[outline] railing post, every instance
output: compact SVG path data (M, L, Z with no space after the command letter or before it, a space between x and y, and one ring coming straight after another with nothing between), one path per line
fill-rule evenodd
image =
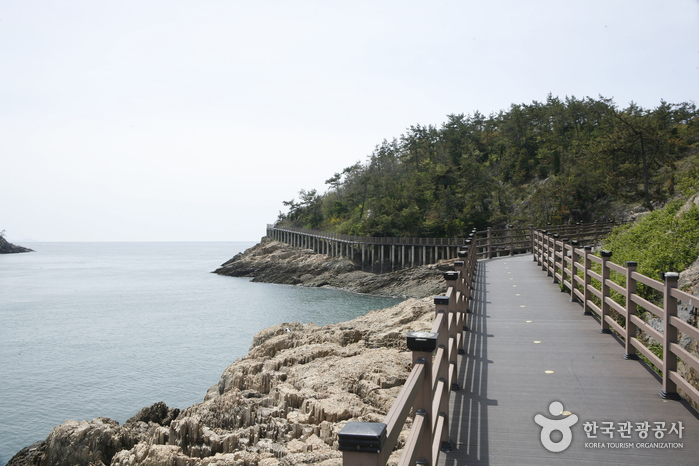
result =
M637 304L632 300L632 296L636 294L637 290L637 282L632 276L637 268L637 263L633 261L626 261L626 292L625 296L626 306L626 322L625 349L624 358L628 360L639 360L635 347L631 343L631 338L635 338L637 333L637 325L632 321L631 317L636 315Z
M510 240L510 256L514 256L514 233L511 225L508 225L508 228Z
M592 248L591 246L585 246L584 249L584 286L583 311L583 315L593 315L589 308L588 302L590 299L591 292L589 291L589 287L591 284L591 276L589 275L589 271L591 268L592 261L589 256L590 256Z
M671 345L677 343L677 329L671 322L671 318L677 316L677 299L671 295L672 289L677 288L678 282L679 274L675 272L668 272L664 274L664 305L665 317L663 320L663 368L662 372L663 388L660 392L661 398L666 399L678 400L680 399L675 382L671 380L670 375L677 370L677 356L671 351Z
M612 251L600 251L600 255L602 260L601 281L601 291L602 295L600 308L601 310L600 322L601 324L600 333L610 333L609 324L606 320L606 317L609 313L609 309L610 307L606 300L609 296L609 286L607 285L607 281L610 277L610 270L607 265L608 260L612 257Z
M457 300L457 294L460 288L457 282L460 281L460 273L457 271L444 273L444 277L447 282L447 288L452 287L453 289L452 295L448 305L448 312L447 319L449 340L448 341L447 351L448 361L450 365L449 370L449 378L450 390L455 391L461 390L457 381L458 372L457 357L459 345L459 340L457 336L458 332L458 327L462 324L461 313L459 310L459 304Z
M530 250L532 253L533 257L533 261L537 261L536 257L534 245L535 245L534 236L534 226L530 224L529 227L530 246Z
M347 422L338 435L338 449L343 452L343 466L383 466L381 459L382 458L381 451L387 435L386 431L387 427L386 423L363 422Z
M578 302L575 292L577 285L576 277L578 269L576 264L578 260L578 254L576 250L580 243L576 240L571 241L571 258L570 281L571 285L570 296L570 302Z
M556 276L557 264L557 252L559 251L557 241L559 237L558 233L552 235L552 244L553 244L551 256L552 260L552 270L549 271L549 275L553 277L553 284L558 283L558 280Z
M543 271L548 271L548 250L549 234L546 230L542 230L540 237L539 249L540 263Z
M553 269L551 274L553 279L553 284L558 283L558 278L557 280L556 274L558 267L558 262L557 253L561 251L557 242L560 235L557 233L553 235L553 251L552 255L553 265Z
M580 242L581 240L581 223L579 222L576 223L577 229L577 241Z
M426 332L409 332L407 338L408 349L412 351L413 367L417 364L425 364L425 376L422 383L418 388L418 393L413 404L413 414L425 416L423 428L424 430L421 440L416 449L414 457L421 459L431 458L434 427L432 423L433 414L432 409L432 381L433 379L432 374L433 368L432 355L437 346L438 334Z
M487 255L488 259L492 259L492 248L491 231L491 227L487 227Z
M567 246L569 239L567 238L561 238L561 247L560 251L561 255L561 261L560 266L561 264L560 284L561 286L560 291L563 292L565 288L564 289L565 283L565 272L566 264L567 250Z
M471 276L469 256L469 246L462 246L460 251L457 254L462 264L460 270L462 279L461 283L462 289L462 296L461 311L465 313L468 312L469 307L470 291L471 286L470 285ZM455 265L459 262L458 260Z
M438 365L437 379L443 383L442 393L438 393L436 389L433 396L438 398L438 416L444 418L442 433L440 441L443 450L446 451L450 443L448 430L449 422L449 390L451 381L449 379L449 372L450 367L449 360L448 308L450 299L446 296L434 296L435 314L443 313L442 325L438 332L437 348L442 348L444 356L441 361L434 361L434 365Z

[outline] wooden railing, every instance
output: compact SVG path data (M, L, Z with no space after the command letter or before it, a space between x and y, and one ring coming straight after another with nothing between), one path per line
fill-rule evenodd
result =
M476 267L477 256L473 247L463 246L458 254L460 260L454 262L455 271L445 273L447 288L445 295L434 297L435 318L430 332L412 332L407 335L407 346L412 351L413 369L383 423L348 422L338 434L339 448L343 453L343 466L384 466L395 447L399 435L409 414L413 413L413 423L399 462L401 466L418 464L425 465L436 465L440 452L452 448L449 433L449 390L459 390L457 354L463 354L464 332L468 330L467 317L470 312L469 306Z
M504 256L509 256L533 251L533 244L534 234L536 230L534 226L526 228L487 229L486 231L477 231L475 236L478 257L483 259ZM572 225L548 226L546 231L590 244L596 244L613 230L618 223L579 223Z
M475 246L477 257L481 259L532 252L535 227L519 228L489 229L482 231L472 230L468 236L457 238L370 237L346 235L318 230L313 230L275 224L267 224L267 236L294 246L308 249L334 257L346 257L362 265L361 269L380 273L413 266L430 264L445 259L455 259L461 246ZM583 224L579 223L574 225L549 226L548 231L583 242L597 244L598 240L609 234L616 224L612 223L599 223Z
M599 319L601 333L614 333L624 341L624 359L638 359L638 352L662 373L662 389L659 395L664 399L679 399L678 387L691 399L699 405L699 391L677 372L678 360L699 372L699 358L679 345L680 332L699 341L699 330L677 316L678 301L692 307L699 304L698 298L677 288L679 274L675 272L664 272L662 282L637 273L637 262L628 262L623 266L611 262L612 252L602 250L595 256L590 246L580 247L579 241L560 238L559 234L538 230L534 233L533 258L563 290L569 290L572 301L580 302L586 315L596 315ZM649 301L638 294L638 284L642 284L657 292L658 296L662 296L662 306ZM662 331L658 331L637 315L638 310L645 310L662 321ZM662 358L642 342L644 333L662 346Z

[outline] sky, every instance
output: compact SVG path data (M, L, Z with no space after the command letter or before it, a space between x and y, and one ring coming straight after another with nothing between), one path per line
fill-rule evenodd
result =
M325 191L327 178L370 155L377 144L398 137L414 124L441 126L449 114L489 113L508 109L511 104L546 100L547 95L612 98L621 109L632 102L651 109L661 103L699 102L699 0L459 1L369 1L103 0L1 0L0 9L0 230L10 242L53 241L257 241L300 189Z

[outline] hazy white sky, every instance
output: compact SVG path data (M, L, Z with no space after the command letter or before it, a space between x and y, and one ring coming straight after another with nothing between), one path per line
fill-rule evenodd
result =
M546 100L546 96L611 97L622 108L632 100L647 108L666 102L699 101L699 4L698 0L506 1L309 1L155 0L53 1L1 0L0 7L0 226L10 241L258 240L283 207L281 202L296 197L300 188L325 190L325 179L369 155L378 142L400 136L411 124L441 125L448 114L504 111L512 104Z

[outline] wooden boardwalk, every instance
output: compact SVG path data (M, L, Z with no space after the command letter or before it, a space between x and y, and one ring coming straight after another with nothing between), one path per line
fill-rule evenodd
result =
M658 394L662 387L658 377L640 361L623 360L624 346L612 335L599 333L599 322L591 316L584 316L579 303L573 303L532 260L531 254L479 262L475 298L464 347L467 353L459 358L461 390L451 393L451 426L453 451L440 455L439 465L578 465L582 464L663 465L699 465L699 418L685 401L665 401ZM571 420L564 416L552 416L549 411L550 403L561 402L564 410L579 418L571 428L572 440L568 448L558 453L550 452L541 444L542 428L533 421L537 414L556 420ZM650 427L646 438L642 438L638 425L648 421ZM589 438L583 427L597 425L596 438ZM666 429L662 438L657 438L654 429L663 421ZM632 422L630 433L618 432L625 422ZM678 428L680 421L683 428L682 435L670 431L673 424ZM555 431L550 438L554 442L561 440L561 434ZM662 443L666 448L658 448L652 443Z

